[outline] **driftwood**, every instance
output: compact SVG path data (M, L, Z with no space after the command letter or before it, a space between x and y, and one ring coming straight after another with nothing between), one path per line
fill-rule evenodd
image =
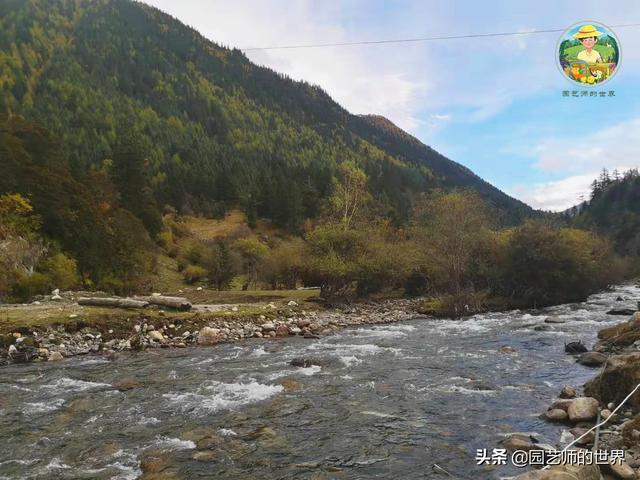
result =
M149 305L149 302L144 300L138 300L129 298L109 297L82 297L78 299L78 305L93 306L98 306L118 308L143 308Z
M154 295L156 296L135 297L136 300L142 300L150 304L169 308L179 310L191 310L192 305L187 298L181 297L162 296Z

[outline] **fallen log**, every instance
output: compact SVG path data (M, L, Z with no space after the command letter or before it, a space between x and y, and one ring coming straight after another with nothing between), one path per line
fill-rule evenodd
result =
M164 296L160 295L156 295L154 296L144 296L140 297L136 296L135 299L140 300L146 301L149 305L155 305L183 311L189 310L193 307L191 303L187 298L181 297Z
M128 298L112 297L82 297L78 299L78 304L85 306L99 306L117 308L143 308L149 305L149 301Z

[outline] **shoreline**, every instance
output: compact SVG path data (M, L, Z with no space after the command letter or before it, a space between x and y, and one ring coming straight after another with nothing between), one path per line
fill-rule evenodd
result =
M65 320L31 327L27 325L16 326L0 336L0 366L12 364L62 360L71 357L85 355L112 355L119 352L163 348L205 347L225 343L232 343L251 338L269 339L296 336L313 339L332 334L342 329L362 325L386 324L427 317L417 311L424 298L361 302L318 310L306 310L293 300L284 305L277 306L272 302L265 305L243 308L239 305L194 305L193 310L187 313L152 309L142 311L130 310L101 318L102 313L89 321L80 313L67 314ZM77 306L71 302L64 300L54 305L61 310ZM30 309L27 305L4 306L3 310L14 309Z
M583 385L583 395L579 395L573 386L565 385L556 399L540 417L548 422L563 427L557 443L559 449L581 449L592 450L596 459L598 452L623 451L623 458L598 465L594 463L567 463L554 466L547 470L532 470L517 476L514 480L546 480L565 477L568 473L582 480L618 479L629 480L640 478L640 392L634 391L640 380L640 311L636 311L624 321L598 331L597 340L592 350L585 349L581 352L564 350L575 357L577 362L583 365L597 368L595 376ZM544 444L540 444L536 438L517 432L509 437L504 445L510 450L545 450L554 447Z

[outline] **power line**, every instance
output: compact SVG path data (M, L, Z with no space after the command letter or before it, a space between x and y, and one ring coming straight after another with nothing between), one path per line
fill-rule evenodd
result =
M548 29L544 30L533 30L521 32L508 32L477 34L443 36L423 37L400 39L395 39L330 43L308 44L288 45L261 47L256 47L240 48L242 52L265 50L317 48L383 44L408 43L420 42L477 38L498 37L511 36L519 36L536 34L555 33L560 33L566 31L566 29ZM611 25L610 28L616 28L635 27L640 26L640 23Z

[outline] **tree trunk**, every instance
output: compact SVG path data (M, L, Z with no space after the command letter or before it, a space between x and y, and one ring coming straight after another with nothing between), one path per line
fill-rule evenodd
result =
M117 308L143 308L148 306L149 302L142 300L138 300L129 298L109 297L82 297L78 299L78 305L91 306L99 306Z

